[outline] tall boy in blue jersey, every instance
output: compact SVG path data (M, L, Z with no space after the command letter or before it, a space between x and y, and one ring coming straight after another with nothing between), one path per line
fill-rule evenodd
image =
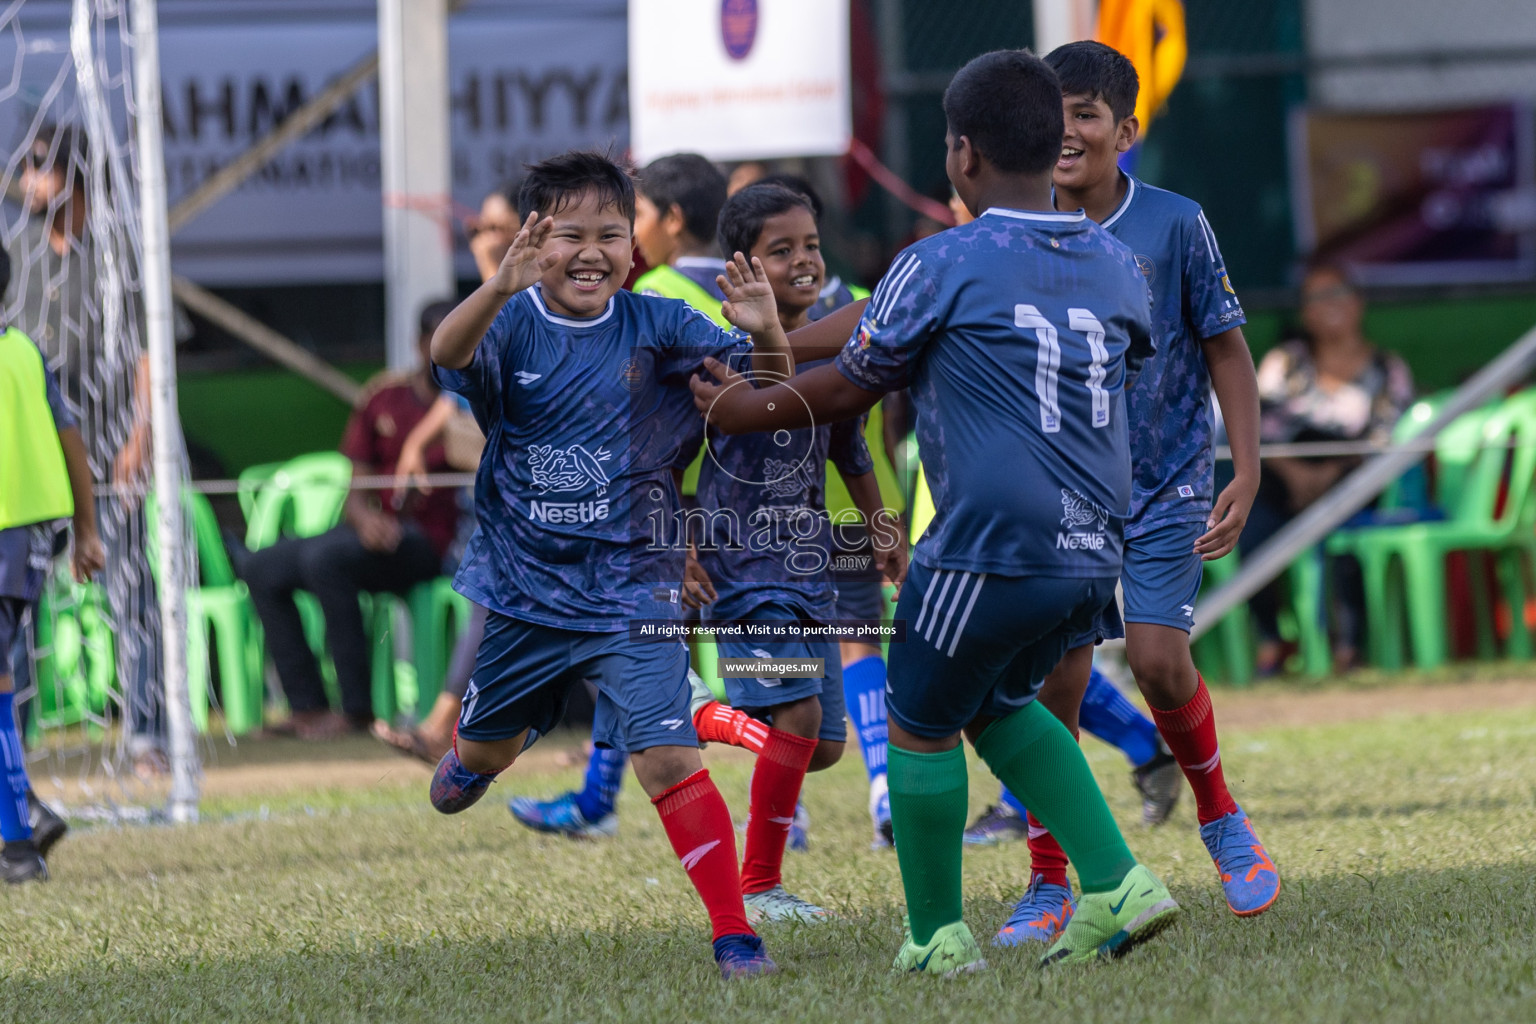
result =
M648 524L674 516L679 505L672 470L692 413L684 385L703 357L748 352L747 345L680 301L637 296L621 290L632 261L635 191L628 173L597 153L569 153L529 167L519 201L528 218L496 274L447 317L431 341L435 373L443 388L466 396L488 439L475 484L478 524L455 580L456 588L491 612L453 742L434 775L430 795L437 810L453 814L472 805L527 744L559 722L570 687L592 678L599 687L594 733L599 743L625 749L712 921L715 958L725 977L764 973L774 968L745 918L730 813L702 764L688 711L687 656L681 641L632 642L626 629L634 619L674 619L682 564L674 547L653 544ZM739 256L727 270L725 315L754 338L754 369L794 367L762 270Z
M1116 158L1136 141L1137 76L1131 61L1105 44L1086 41L1062 46L1046 57L1062 79L1066 134L1054 175L1056 206L1082 210L1132 250L1151 290L1157 354L1127 393L1135 474L1123 569L1126 651L1130 667L1160 731L1193 789L1202 839L1215 863L1230 909L1241 917L1261 913L1277 899L1281 882L1273 862L1225 784L1209 694L1189 655L1189 633L1204 560L1218 558L1232 549L1248 515L1258 484L1258 402L1254 366L1240 327L1245 321L1209 224L1199 206L1184 197L1148 186L1119 170ZM1038 913L1040 903L1071 913L1064 854L1043 829L1031 829L1032 884L999 942L1049 941L1049 916ZM1092 647L1079 647L1047 681L1040 698L1072 727L1087 675L1084 655ZM1234 481L1215 496L1210 395L1213 385L1224 414L1233 450Z
M1034 699L1041 682L1076 638L1106 613L1120 568L1121 525L1132 491L1123 388L1150 350L1147 292L1131 252L1080 213L1054 213L1049 183L1062 132L1059 83L1051 69L1027 51L999 51L976 58L957 73L944 95L948 177L977 221L920 241L903 252L884 277L836 363L801 374L793 383L754 392L729 379L722 388L695 380L698 405L726 432L783 429L860 414L886 391L908 386L936 515L917 547L895 616L906 625L905 643L892 643L888 688L890 801L911 932L894 969L949 975L986 966L962 917L961 873L967 780L962 731L986 763L1064 840L1086 891L1076 916L1046 957L1046 962L1120 955L1172 922L1179 910L1164 886L1131 855L1070 732ZM705 362L712 375L729 375L717 361Z
M682 300L720 326L730 326L720 310L725 297L716 281L727 269L715 243L715 230L727 190L725 177L711 161L697 153L678 153L659 157L645 166L636 185L635 241L642 257L652 269L635 281L635 293ZM532 829L583 839L610 837L618 833L616 805L629 757L620 749L593 744L581 788L544 800L527 797L511 797L508 808L517 821ZM695 424L679 455L681 467L691 463L702 442L702 424Z

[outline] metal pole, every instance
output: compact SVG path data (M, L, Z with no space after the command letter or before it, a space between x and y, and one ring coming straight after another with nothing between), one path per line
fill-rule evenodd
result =
M195 821L198 811L199 763L191 724L186 663L186 615L185 600L186 558L181 499L182 461L171 299L169 235L162 136L162 110L156 0L133 0L134 75L143 249L143 299L146 317L152 396L153 459L161 572L158 590L162 626L164 679L172 785L167 810L173 822Z
M386 283L386 352L391 369L409 369L419 362L416 324L420 308L431 300L453 297L452 239L447 219L451 211L451 194L447 60L446 0L378 0L382 171Z
M1238 574L1197 605L1192 639L1200 635L1289 567L1293 560L1370 502L1381 491L1425 456L1423 441L1434 436L1460 416L1476 408L1536 367L1536 328L1532 329L1466 382L1448 400L1424 430L1408 441L1393 445L1358 468L1281 529L1246 560Z

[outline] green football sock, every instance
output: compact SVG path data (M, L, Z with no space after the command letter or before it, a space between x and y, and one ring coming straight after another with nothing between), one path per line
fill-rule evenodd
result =
M937 928L962 920L961 879L963 836L967 810L967 767L962 747L941 753L919 753L901 749L893 744L888 747L887 777L895 847L900 867L913 941L920 946L929 942Z
M1111 892L1137 862L1130 852L1077 743L1063 724L1037 701L990 725L975 742L976 750L994 773L1056 838L1076 868L1083 892Z

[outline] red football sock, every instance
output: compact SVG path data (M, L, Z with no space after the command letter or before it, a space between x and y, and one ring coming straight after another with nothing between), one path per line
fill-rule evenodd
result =
M694 723L700 739L709 742L718 742L743 748L758 754L762 753L770 735L770 726L742 711L731 708L715 701L711 701L699 709L694 718Z
M1198 822L1204 825L1236 810L1236 805L1225 783L1210 696L1203 679L1197 676L1198 686L1193 698L1182 707L1172 710L1150 709L1154 722L1189 782L1196 798Z
M750 786L749 811L741 876L742 893L757 893L780 884L783 857L800 790L818 741L769 728L766 742L756 762Z
M691 881L701 896L711 921L714 939L733 934L754 934L746 920L737 865L734 829L728 808L706 769L702 769L653 799L664 828Z
M1068 857L1058 842L1032 813L1028 811L1026 818L1028 829L1027 842L1031 860L1030 877L1040 876L1048 884L1070 887L1067 871ZM1074 739L1080 735L1074 729Z

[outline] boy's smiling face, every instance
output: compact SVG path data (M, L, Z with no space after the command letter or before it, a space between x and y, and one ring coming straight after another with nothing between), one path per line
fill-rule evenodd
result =
M794 322L818 301L825 273L817 225L811 211L800 205L790 210L768 217L750 254L760 260L771 284L782 322Z
M633 231L628 216L614 204L604 205L596 194L587 191L552 215L553 227L540 255L557 252L560 258L540 279L543 299L550 311L560 315L582 317L600 314L614 294L624 285L633 263Z
M1118 122L1105 100L1082 94L1070 94L1063 97L1065 128L1062 151L1053 172L1053 182L1057 187L1078 192L1091 189L1118 175L1118 156L1130 148L1135 139L1137 122L1133 116Z

